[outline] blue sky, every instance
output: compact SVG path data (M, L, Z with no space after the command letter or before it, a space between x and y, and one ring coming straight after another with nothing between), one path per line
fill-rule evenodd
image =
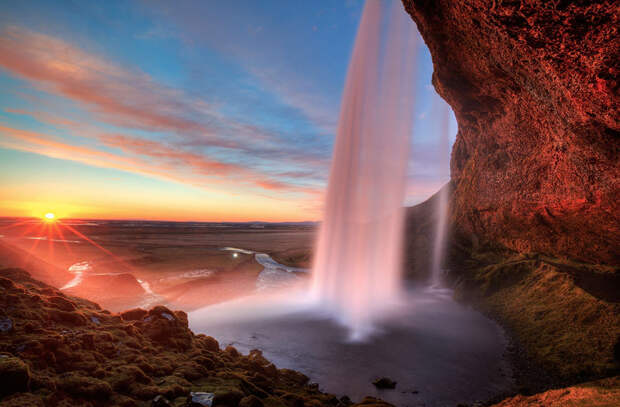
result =
M27 216L52 211L71 217L109 217L192 220L319 220L346 71L363 5L362 1L250 1L177 2L159 1L32 1L1 5L0 75L0 181L2 185L0 215ZM427 49L421 45L418 60L416 104L407 204L421 202L447 181L448 144L440 142L448 119L450 146L457 131L453 116L431 87L432 63Z

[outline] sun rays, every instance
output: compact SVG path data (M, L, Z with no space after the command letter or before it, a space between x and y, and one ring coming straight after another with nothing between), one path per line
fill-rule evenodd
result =
M32 218L21 218L0 227L0 232L13 231L7 239L3 239L7 244L19 246L31 255L35 256L38 249L42 243L48 247L45 255L50 263L55 264L56 254L59 249L73 257L74 250L71 245L86 244L95 248L102 256L99 261L103 260L117 264L119 270L132 272L136 269L122 258L88 236L80 227L89 223L80 220L70 219L62 219L53 212L47 212L42 215ZM27 239L33 243L24 245L17 242L23 239Z

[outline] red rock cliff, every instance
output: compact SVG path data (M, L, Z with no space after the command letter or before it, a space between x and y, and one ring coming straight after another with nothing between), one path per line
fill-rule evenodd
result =
M497 245L521 252L538 252L590 262L620 264L619 156L620 132L618 81L620 40L618 35L620 6L616 1L403 0L406 9L415 21L432 54L434 66L433 84L439 93L453 108L457 118L459 130L452 154L451 173L456 186L453 207L453 219L457 234L472 241Z

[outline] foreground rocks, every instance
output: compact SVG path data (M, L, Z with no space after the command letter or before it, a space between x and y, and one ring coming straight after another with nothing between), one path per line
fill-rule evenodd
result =
M187 315L181 311L173 311L161 306L148 310L134 310L118 314L113 314L86 300L66 296L59 291L34 279L20 269L0 269L0 319L10 328L0 332L0 405L5 406L92 406L175 406L200 405L211 399L213 406L251 407L270 406L347 406L353 403L321 392L303 374L285 369L279 369L263 357L258 349L242 356L233 346L222 349L214 338L201 334L195 335L188 328ZM378 400L366 399L357 405L374 406L390 406Z
M552 390L531 396L525 396L521 395L509 398L493 406L494 407L521 407L534 406L557 407L614 407L620 405L620 378L616 377L615 378L607 379L566 388Z

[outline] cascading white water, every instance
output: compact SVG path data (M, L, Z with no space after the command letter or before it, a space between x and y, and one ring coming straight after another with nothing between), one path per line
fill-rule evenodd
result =
M414 83L416 63L416 35L413 23L400 2L393 0L387 20L387 28L383 27L385 2L369 1L365 5L348 71L342 102L323 219L313 266L313 293L316 299L342 322L350 327L353 337L363 336L371 327L373 320L400 297L401 259L404 215L403 209L414 103Z
M430 283L432 287L440 287L442 284L442 263L445 253L445 246L447 231L447 220L449 212L449 206L450 184L446 184L439 190L435 207L435 212L436 222L431 263L431 274ZM441 116L442 126L439 143L439 162L442 178L449 178L450 125L450 108L445 104L442 109L443 111Z

